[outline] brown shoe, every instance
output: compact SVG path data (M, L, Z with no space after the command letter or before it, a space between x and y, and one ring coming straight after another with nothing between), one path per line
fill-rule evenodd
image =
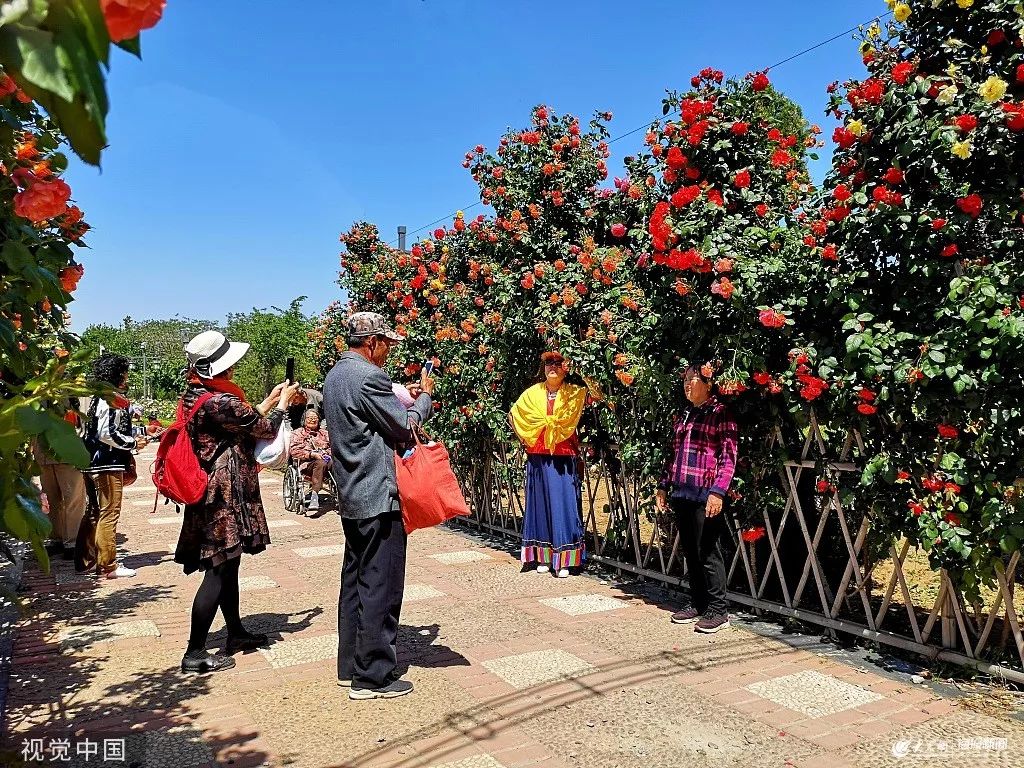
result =
M731 627L728 614L714 613L706 613L696 624L695 631L703 633L714 633Z
M671 615L671 622L678 624L689 624L698 621L701 615L696 609L691 606L689 606Z

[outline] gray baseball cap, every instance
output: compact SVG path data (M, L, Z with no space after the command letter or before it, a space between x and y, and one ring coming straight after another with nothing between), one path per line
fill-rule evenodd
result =
M384 316L377 313L367 312L357 312L350 316L348 323L349 335L355 337L361 337L381 335L393 341L402 341L404 337L395 332L388 324Z

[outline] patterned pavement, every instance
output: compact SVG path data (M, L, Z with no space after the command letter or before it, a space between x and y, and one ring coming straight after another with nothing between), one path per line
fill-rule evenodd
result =
M38 765L46 765L53 744L122 739L145 753L142 765L193 768L212 765L377 768L527 768L703 766L1019 766L1024 723L982 714L925 686L849 665L737 626L710 638L668 622L670 608L628 588L588 577L557 578L521 571L513 555L447 529L416 532L410 539L405 606L400 637L400 664L417 689L410 697L383 702L351 702L335 682L337 595L342 537L337 516L328 509L316 519L290 515L281 508L280 476L269 473L261 481L275 542L268 553L242 561L242 610L250 629L269 633L272 647L236 657L237 668L217 675L189 678L178 671L198 576L185 577L171 559L181 519L166 505L151 515L153 491L143 480L128 490L122 520L126 564L138 569L138 578L108 582L74 577L67 563L56 562L51 575L26 565L23 614L15 629L3 746L13 765L24 746L40 747ZM217 619L209 647L224 643L223 623Z

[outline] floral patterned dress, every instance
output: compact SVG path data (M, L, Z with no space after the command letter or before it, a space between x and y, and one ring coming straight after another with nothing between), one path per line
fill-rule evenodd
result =
M256 440L275 438L284 416L282 411L273 410L268 418L261 417L252 406L231 394L220 393L209 399L192 419L189 430L200 464L210 477L204 500L185 507L184 520L174 559L182 565L186 574L214 567L243 553L256 554L263 551L271 541L261 497L254 451ZM185 410L189 409L206 390L192 384L183 396Z

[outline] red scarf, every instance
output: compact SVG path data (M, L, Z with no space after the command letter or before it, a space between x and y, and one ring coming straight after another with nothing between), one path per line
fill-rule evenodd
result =
M212 392L224 393L232 395L240 399L243 403L248 404L244 391L236 384L232 381L228 379L220 377L210 378L202 378L195 374L191 374L188 379L189 383L206 389Z

